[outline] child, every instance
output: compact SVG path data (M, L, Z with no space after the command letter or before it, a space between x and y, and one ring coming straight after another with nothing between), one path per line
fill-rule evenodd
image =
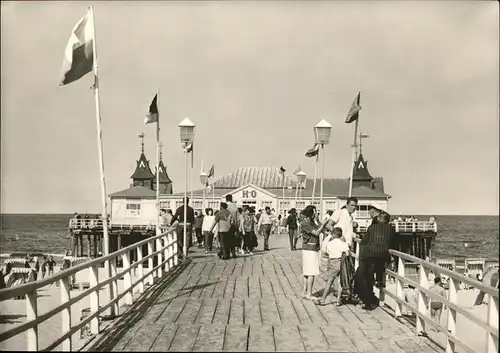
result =
M416 308L417 307L418 293L414 286L409 285L407 290L405 294L405 301L410 304L414 307ZM406 314L409 316L415 316L414 312L412 310L406 309Z
M438 323L440 323L440 319L442 312L443 307L443 303L435 300L436 299L431 298L430 307L431 319L435 320ZM442 285L442 281L440 276L438 276L434 278L434 283L435 283L429 290L434 293L445 298L446 298L446 294L445 290Z
M342 228L336 227L332 229L332 234L326 237L323 241L322 247L322 251L327 254L329 259L328 264L328 279L321 299L316 303L321 306L325 305L326 298L329 292L331 286L335 279L340 273L341 261L342 254L345 252L349 253L349 247L346 242L341 240L342 234ZM340 305L340 300L338 300L336 305ZM338 297L340 298L340 293L338 293Z

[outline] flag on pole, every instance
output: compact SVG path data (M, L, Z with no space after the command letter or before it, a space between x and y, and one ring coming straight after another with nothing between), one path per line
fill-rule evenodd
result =
M193 170L194 164L194 158L193 143L189 143L191 144L187 145L186 150L187 153L191 153L191 167Z
M359 118L359 111L361 110L360 101L360 93L359 91L348 113L346 118L345 123L351 123Z
M158 114L157 98L157 94L156 94L153 99L151 103L149 108L149 112L146 115L146 117L144 121L145 124L151 123L158 122L159 112Z
M73 29L65 50L62 69L63 76L59 85L62 86L74 82L93 70L94 30L94 25L90 6L86 12L86 13L74 27Z
M320 145L316 143L315 143L313 147L314 148L309 149L305 154L306 157L312 157L318 155Z
M279 170L280 172L280 173L284 174L286 170L282 165Z
M215 171L214 169L214 165L212 165L209 171L207 179L213 176L214 176Z

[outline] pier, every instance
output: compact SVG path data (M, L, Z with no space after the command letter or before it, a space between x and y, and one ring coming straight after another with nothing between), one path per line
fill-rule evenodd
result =
M273 235L270 241L271 252L258 251L252 256L243 256L226 261L219 260L215 254L204 255L201 249L192 248L187 262L178 262L174 234L170 233L149 238L101 258L91 260L42 280L17 287L0 290L0 305L7 304L15 296L26 295L26 320L19 325L1 330L0 345L2 349L55 350L204 351L256 351L405 352L498 352L498 290L409 255L392 251L398 258L399 266L397 272L387 270L386 274L396 282L388 280L386 289L375 291L382 303L374 311L363 311L360 306L346 305L338 307L331 304L321 307L301 298L301 251L289 251L287 235ZM488 315L486 320L476 317L457 303L458 282L463 282L485 291L488 302ZM60 303L42 314L37 304L37 291L56 281L60 283ZM439 298L428 290L428 275L433 270L452 277L449 299ZM431 297L444 303L449 308L447 323L436 323L431 321L425 306ZM90 288L74 296L69 294L68 277L82 271L88 271ZM71 308L90 296L89 316L75 321ZM405 302L403 289L408 283L420 290L417 308ZM410 278L405 274L406 263L421 263L417 279ZM91 336L82 342L77 341L81 328L88 325ZM112 277L103 276L99 264L105 262L111 266ZM321 292L326 281L323 274L316 279L314 291ZM404 308L413 310L418 316L413 322L403 315ZM43 322L49 319L51 323L49 336L42 330ZM139 261L133 262L129 258L132 251L137 253ZM145 244L150 251L149 255L143 257L142 248ZM116 267L116 259L122 259L123 267ZM473 328L466 320L472 320L478 326ZM157 258L158 266L152 266L153 258ZM430 332L430 327L436 327L439 332ZM153 251L155 243L158 250Z

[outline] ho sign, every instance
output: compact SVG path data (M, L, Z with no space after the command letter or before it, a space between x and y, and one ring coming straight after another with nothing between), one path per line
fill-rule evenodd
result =
M257 192L254 190L244 190L242 193L242 198L247 198L251 197L252 198L256 198L257 196Z

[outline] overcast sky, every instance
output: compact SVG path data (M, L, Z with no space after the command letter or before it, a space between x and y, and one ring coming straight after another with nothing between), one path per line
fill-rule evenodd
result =
M385 190L391 196L389 212L423 214L498 214L499 132L499 15L497 2L394 2L231 2L125 2L95 2L95 11L101 95L101 108L107 194L127 188L141 150L137 134L146 133L146 156L155 164L155 125L143 126L144 116L158 88L164 159L176 192L184 188L183 157L177 124L187 115L197 126L195 141L195 168L197 177L203 157L206 168L214 162L218 178L242 166L284 166L291 173L300 164L308 175L313 175L313 160L303 154L313 143L313 127L322 117L333 125L331 142L326 149L325 177L349 177L353 126L343 122L358 88L361 92L360 130L371 135L362 148L372 176L384 176ZM58 86L64 51L73 25L83 16L90 2L1 2L1 171L2 177L1 212L6 213L63 213L100 211L100 191L95 112L90 75L65 87Z

